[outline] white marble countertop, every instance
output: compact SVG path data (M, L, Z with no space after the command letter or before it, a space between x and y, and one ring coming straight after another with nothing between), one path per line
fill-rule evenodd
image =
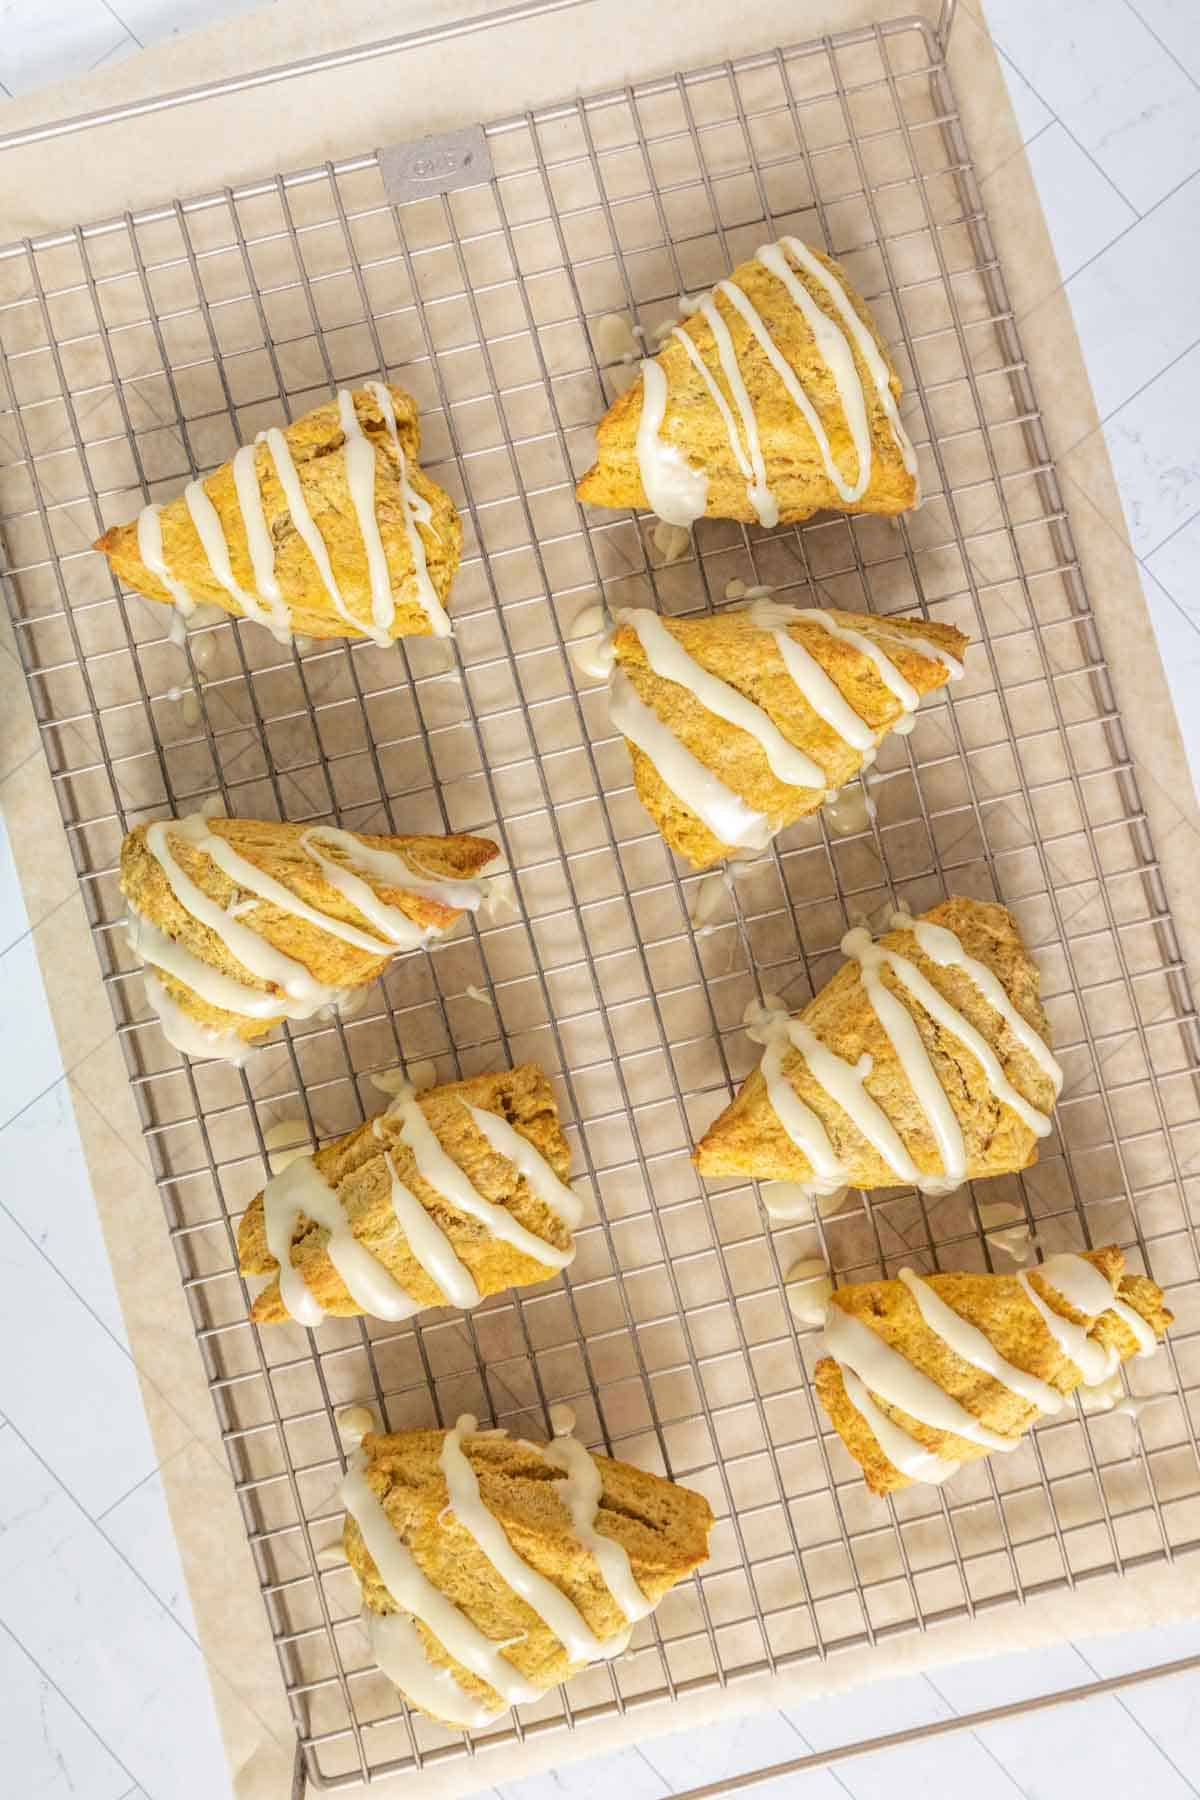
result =
M231 1790L152 1443L91 1198L72 1108L94 1106L59 1054L41 986L33 939L69 894L54 868L26 906L0 819L0 1250L7 1296L0 1322L0 1748L5 1791L26 1800L219 1800ZM1194 775L1200 775L1200 242L1200 6L1187 0L986 0L1081 338ZM1135 1792L1165 1800L1200 1793L1200 1708L1182 1676L841 1763L775 1784L800 1800L955 1794L1102 1800ZM561 1795L652 1800L798 1755L1200 1652L1200 1622L978 1662L743 1721L729 1721L503 1787L505 1800ZM248 0L0 0L0 96L27 92L251 7ZM24 783L44 778L36 737L0 724L0 815ZM0 722L24 715L8 703L22 684L10 631L0 621ZM141 1146L112 1139L112 1155L142 1160ZM181 1419L176 1456L192 1454L196 1443ZM1070 471L1063 470L1077 505L1091 501Z

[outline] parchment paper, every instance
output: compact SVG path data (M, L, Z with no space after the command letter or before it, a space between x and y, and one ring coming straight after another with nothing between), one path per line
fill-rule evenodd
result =
M11 152L0 158L3 241L280 169L302 167L453 124L496 117L572 91L586 91L896 15L896 0L761 0L752 10L725 0L683 8L646 8L643 0L597 0L569 13L436 47L91 131L78 136ZM244 1800L280 1800L289 1793L295 1739L256 1579L98 972L48 776L36 759L7 816L16 858L38 926L35 937L185 1567L238 1795ZM1076 336L994 49L975 5L965 0L955 25L950 59L955 88L1058 466L1186 959L1195 967L1200 936L1197 804ZM1165 1566L1111 1579L774 1678L761 1678L605 1723L377 1786L380 1795L457 1795L728 1712L798 1700L954 1660L1190 1615L1195 1585ZM12 104L4 116L8 130L493 9L463 0L428 0L399 10L391 0L327 0L274 8L153 51L88 79ZM24 691L3 696L3 731L14 747L31 742L32 721Z

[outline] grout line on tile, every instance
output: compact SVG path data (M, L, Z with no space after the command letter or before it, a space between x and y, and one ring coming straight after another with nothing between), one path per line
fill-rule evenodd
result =
M1150 569L1140 559L1136 559L1140 570L1152 580L1167 598L1180 617L1190 628L1194 632L1200 635L1200 622L1193 618L1164 583L1156 577Z
M18 1648L38 1672L40 1677L79 1721L93 1738L100 1744L123 1772L132 1776L132 1772L117 1753L73 1702L41 1664L26 1644L0 1618L0 1629ZM133 1788L129 1792L136 1795L140 1790L135 1779ZM130 1800L127 1794L124 1800Z
M1029 1790L1022 1785L1005 1765L976 1729L972 1729L968 1735L978 1746L1005 1778L1015 1792L1028 1800ZM949 1710L953 1717L959 1717L959 1709L942 1693L932 1675L927 1670L923 1677L926 1684Z
M1122 191L1071 129L1065 120L1045 98L1009 51L1002 50L998 39L993 39L996 48L1003 60L1008 62L1040 103L1052 115L1047 124L1058 123L1069 138L1093 166L1101 177L1123 202L1131 208L1136 218L1141 216L1131 200Z
M188 1450L199 1443L199 1439L191 1437L169 1456L149 1470L147 1474L133 1484L130 1488L93 1517L93 1522L103 1530L103 1523L109 1515L158 1476ZM104 1532L106 1539L109 1533Z
M115 9L109 0L101 0L101 4L110 15L122 29L125 34L132 38L139 48L145 48L144 42Z
M1133 0L1125 0L1125 5L1151 37L1193 86L1200 90L1200 83L1144 16Z
M1183 531L1193 524L1200 513L1199 508L1177 525L1151 549L1136 555L1136 560L1144 567L1148 568L1149 560L1171 542ZM1159 579L1159 585L1164 585Z
M1106 414L1101 416L1100 422L1102 426L1110 421L1122 410L1140 396L1163 375L1175 367L1200 346L1200 337L1191 343L1159 368L1156 372Z
M1198 1794L1194 1784L1171 1756L1148 1730L1128 1705L1123 1695L1118 1691L1113 1693L1112 1697L1135 1726L1139 1732L1168 1764L1193 1795ZM1075 1647L1086 1667L1099 1679L1101 1674L1092 1663L1085 1650L1076 1645Z
M1200 180L1200 170L1194 170L1181 178L1179 182L1142 214L1137 214L1133 221L1077 268L1063 285L1069 290L1071 283L1118 244L1143 221L1152 218L1159 209L1174 198L1193 181Z

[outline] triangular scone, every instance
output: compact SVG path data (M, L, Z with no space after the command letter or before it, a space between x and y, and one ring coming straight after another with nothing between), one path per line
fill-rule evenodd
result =
M913 507L919 500L916 458L899 418L900 382L865 305L835 262L790 236L761 249L697 302L691 316L675 327L656 356L642 364L642 378L620 395L597 427L597 460L576 486L579 500L605 507L647 507L673 524L688 526L700 516L773 524L802 520L822 509L891 515Z
M1115 1245L1080 1254L1062 1253L1020 1274L950 1273L918 1277L904 1269L899 1278L840 1287L832 1294L824 1332L828 1354L816 1364L815 1383L820 1401L874 1493L882 1494L919 1482L943 1482L965 1461L1015 1448L1039 1417L1055 1414L1078 1386L1107 1389L1122 1361L1151 1354L1173 1320L1160 1288L1147 1276L1124 1274L1124 1253Z
M345 1551L361 1585L372 1653L412 1706L449 1725L483 1728L513 1705L533 1701L590 1662L623 1654L632 1628L678 1582L706 1560L713 1514L702 1494L591 1451L568 1435L543 1446L499 1432L477 1432L475 1419L463 1416L451 1432L431 1430L366 1436L343 1485Z
M498 853L492 841L472 836L375 837L321 825L196 816L136 827L122 842L119 884L128 904L130 944L146 964L146 993L170 1042L191 1056L243 1061L249 1048L283 1018L307 1019L377 977L392 957L443 933L485 897L481 871Z
M149 506L130 524L110 528L96 544L123 583L151 600L175 605L185 618L199 602L265 624L282 640L294 633L316 638L369 637L384 645L403 635L450 632L443 605L461 554L461 521L449 496L421 470L416 460L420 441L415 401L401 389L372 381L319 406L284 428L271 428L213 473L161 507Z
M242 1275L272 1277L253 1303L250 1316L259 1323L299 1322L315 1326L324 1315L405 1318L427 1306L472 1305L489 1294L547 1279L575 1257L572 1229L581 1219L581 1203L565 1184L571 1162L549 1084L540 1067L530 1064L413 1093L404 1090L386 1113L284 1168L250 1204L237 1234ZM288 1268L281 1285L277 1252L288 1246Z
M644 608L618 613L613 641L612 720L630 744L637 793L672 848L698 869L742 851L761 849L775 833L814 810L873 759L877 742L916 708L922 696L959 675L968 639L951 625L825 609L798 609L761 600L746 608L689 618L665 618Z
M863 928L848 933L841 945L849 960L800 1014L764 1013L754 1032L766 1046L762 1062L700 1141L695 1160L702 1174L800 1182L828 1193L845 1184L864 1189L903 1185L944 1192L967 1180L1023 1169L1036 1160L1038 1138L1047 1135L1062 1077L1047 1042L1048 1027L1039 999L1039 976L1009 912L1000 905L957 896L913 920L897 913L894 927L874 943Z

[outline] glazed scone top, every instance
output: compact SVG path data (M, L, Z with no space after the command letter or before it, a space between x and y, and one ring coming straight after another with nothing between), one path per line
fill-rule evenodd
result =
M284 429L272 426L211 475L189 483L181 496L164 506L148 504L133 524L112 528L97 542L119 576L150 599L172 603L185 618L202 602L263 624L283 642L295 631L313 637L367 637L384 646L405 633L449 634L450 624L443 603L458 561L462 528L452 501L416 464L419 436L415 403L400 389L377 381L345 391Z
M672 329L657 357L643 361L640 381L617 399L598 429L598 462L578 483L579 498L601 505L646 505L671 524L690 526L700 515L756 521L764 526L804 518L823 507L872 512L896 512L919 503L916 458L898 414L899 382L862 300L854 294L838 265L792 236L760 249L688 308L692 316Z
M483 1725L514 1704L536 1699L588 1660L622 1653L634 1621L648 1613L670 1587L705 1559L713 1514L701 1494L587 1450L568 1435L542 1446L498 1432L477 1432L474 1419L463 1416L453 1430L366 1436L344 1485L346 1553L360 1581L376 1658L412 1702L452 1725Z
M800 1182L818 1195L846 1184L866 1188L903 1184L944 1192L973 1177L1026 1167L1049 1128L1062 1076L1049 1048L1036 971L1005 908L957 897L915 919L900 913L877 944L861 928L847 934L841 945L849 960L799 1016L769 1011L752 1020L752 1033L765 1045L762 1062L700 1143L696 1160L705 1175L738 1174Z

